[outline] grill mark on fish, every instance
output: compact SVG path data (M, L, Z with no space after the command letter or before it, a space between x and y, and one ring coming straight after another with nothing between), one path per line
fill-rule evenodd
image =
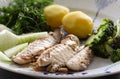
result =
M60 67L65 66L68 60L74 56L77 52L76 53L77 49L75 48L79 47L79 43L80 45L79 40L76 36L75 36L71 34L67 36L61 41L61 44L56 44L58 45L53 46L50 48L44 51L37 60L37 62L40 67L47 66L49 67L46 69L50 72L54 72L58 70L59 68ZM49 64L51 66L48 66ZM49 69L50 68L52 69Z
M93 57L93 51L88 47L83 48L81 51L80 51L67 62L67 67L70 69L75 71L79 71L87 69L89 64L90 64Z

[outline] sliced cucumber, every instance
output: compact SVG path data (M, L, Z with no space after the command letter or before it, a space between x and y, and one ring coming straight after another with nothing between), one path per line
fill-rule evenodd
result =
M12 31L12 30L5 26L6 25L0 24L0 31L6 30L11 31Z
M4 53L0 51L0 61L7 62L11 61L11 59L4 54Z
M10 48L23 43L30 42L31 42L39 38L42 38L47 36L49 34L46 32L32 33L28 34L20 35L19 36L14 34L11 32L7 30L4 30L0 32L0 51L4 51Z
M0 32L0 51L3 51L13 46L15 46L18 40L17 38L18 38L16 35L11 32L7 30L4 30Z
M39 32L37 33L33 33L25 34L18 36L18 40L17 44L26 43L27 42L31 42L35 40L35 39L42 38L48 36L48 33L46 32Z
M18 45L9 49L8 49L5 51L4 52L6 55L7 56L10 58L12 57L24 49L24 48L28 46L28 43L25 43Z

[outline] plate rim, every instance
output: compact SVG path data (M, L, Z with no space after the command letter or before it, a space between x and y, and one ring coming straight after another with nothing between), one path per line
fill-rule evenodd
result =
M24 75L33 77L38 78L70 78L68 79L75 78L94 78L99 77L106 76L118 73L120 73L120 69L119 69L115 71L113 70L117 65L117 67L118 69L120 65L120 61L117 62L112 64L102 67L94 69L87 70L80 72L76 72L72 74L70 73L66 74L52 73L46 72L42 72L30 71L32 70L28 71L24 71L24 68L22 71L22 68L18 68L18 70L10 68L10 66L9 68L10 64L4 62L0 62L0 67L0 68L14 73ZM94 71L96 70L100 71L99 70L102 72L95 73L88 75L84 74L87 72L92 70ZM107 69L108 67L110 70L111 68L110 73L106 72L105 73L105 69ZM1 64L4 64L3 67ZM9 66L4 66L7 65ZM111 69L112 67L113 69Z
M28 72L30 73L26 73L27 71L25 72L21 70L17 70L10 68L6 66L2 66L1 64L3 64L3 62L0 62L0 67L2 69L15 73L29 76L39 78L43 77L44 78L92 78L105 76L114 74L119 73L120 73L120 69L119 69L115 71L113 70L115 69L111 69L111 70L110 74L109 72L105 73L104 70L105 69L112 66L113 67L119 67L120 65L120 61L117 62L112 64L102 67L94 69L90 69L93 70L97 70L97 69L102 71L98 73L93 75L86 76L85 72L90 71L88 70L82 71L82 72L78 72L78 74L74 75L70 74L66 75L68 74L62 75L58 75L60 74L54 75L57 73L53 73L55 74L51 76L52 75L47 75L50 73L46 74L48 73L44 74L42 73L44 72L36 72L38 74L42 74L38 76L37 74L37 76L32 73L36 73L35 72L29 71ZM83 75L84 76L79 75L83 72ZM5 62L4 64L6 64Z

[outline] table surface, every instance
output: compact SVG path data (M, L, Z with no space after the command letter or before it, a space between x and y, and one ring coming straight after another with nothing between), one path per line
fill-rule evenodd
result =
M31 77L19 74L18 74L11 72L1 69L0 70L0 79L37 79L32 77ZM119 73L117 74L116 74L108 76L101 77L97 78L92 78L95 79L120 79L120 73ZM39 78L42 79L46 79L44 78Z

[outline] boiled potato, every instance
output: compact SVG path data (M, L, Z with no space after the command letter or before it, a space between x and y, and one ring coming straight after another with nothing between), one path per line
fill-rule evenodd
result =
M65 7L60 5L55 4L53 5L47 6L44 10L44 14L48 24L49 25L54 28L55 28L61 25L63 23L61 21L64 16L68 13L69 13L69 9Z
M73 11L75 12L71 12L65 15L62 20L63 28L69 33L71 33L81 38L85 38L90 34L92 33L93 27L94 25L92 20L91 17L90 17L86 14L80 11Z

